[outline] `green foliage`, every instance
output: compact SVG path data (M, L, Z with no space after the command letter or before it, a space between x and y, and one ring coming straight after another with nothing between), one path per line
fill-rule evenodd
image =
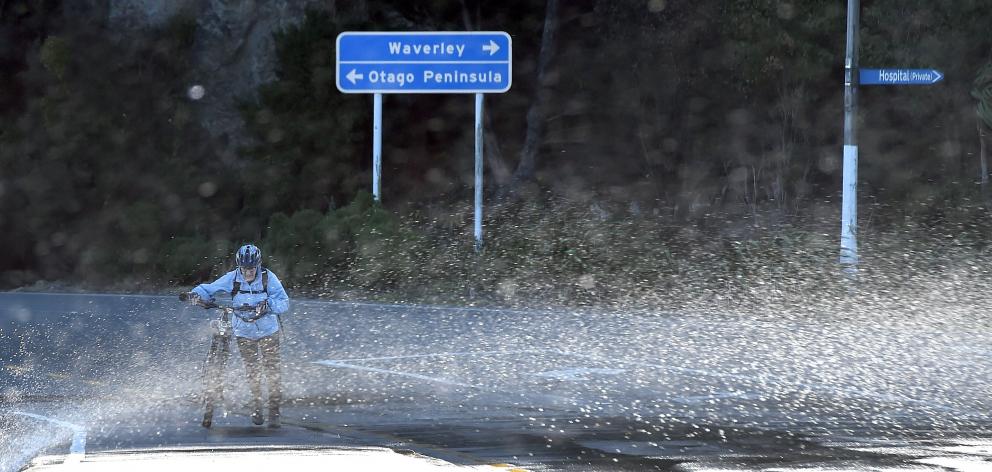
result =
M199 125L189 119L175 120L184 113L184 78L188 73L188 58L195 21L175 19L162 28L130 36L124 41L113 40L102 31L83 24L68 24L55 35L48 36L28 63L39 64L24 73L32 85L32 93L25 98L25 110L11 129L0 136L0 164L6 182L0 224L3 242L32 241L19 263L43 268L40 276L58 278L71 275L91 280L114 280L127 277L138 278L154 272L164 240L174 235L187 235L210 224L215 215L205 209L198 188L208 174L218 173L221 186L228 172L209 158ZM224 209L224 202L215 199L216 208Z
M3 88L14 92L0 100L0 240L9 249L0 271L17 273L5 281L68 277L109 280L150 275L188 284L229 266L230 252L248 237L263 245L268 263L291 288L318 292L345 287L436 297L483 294L507 301L534 299L580 304L602 299L696 296L693 291L756 300L765 292L812 293L822 271L836 260L836 225L845 11L836 1L712 0L697 2L564 2L553 64L543 84L533 83L545 2L472 2L338 2L335 12L309 11L297 24L275 34L276 77L240 106L250 140L234 159L215 150L186 94L197 32L197 17L181 13L160 27L128 32L124 39L79 22L28 15L0 17L2 40L15 40L2 53L14 67L0 72ZM862 195L874 199L862 235L879 235L913 225L917 234L945 226L966 234L988 234L988 215L969 182L974 172L971 106L989 123L989 66L971 84L975 64L987 61L989 12L985 0L866 2L862 12L862 66L937 67L948 76L938 87L862 89ZM470 201L471 107L464 96L389 96L384 147L387 209L369 197L370 104L367 96L340 94L334 84L335 37L343 30L459 30L467 17L476 28L508 30L514 37L514 88L485 105L493 120L486 147L498 141L508 168L522 145L526 114L539 84L550 92L535 191L515 200L487 199L485 251L473 254ZM14 0L20 11L57 12L51 4ZM871 249L865 252L884 262L891 248ZM981 239L953 238L980 251ZM810 229L826 219L829 229Z
M51 36L46 39L42 45L40 53L40 59L45 68L55 76L58 81L64 81L70 62L70 57L72 52L66 39L58 36Z
M197 31L197 20L195 15L187 13L181 13L172 17L167 21L162 33L160 41L164 42L164 48L169 52L185 52L191 49L195 42Z
M322 244L318 227L323 217L320 213L314 210L306 209L295 213L290 217L282 213L276 213L269 220L264 249L269 256L267 265L287 280L293 281L296 285L307 284L315 274L322 273L325 266Z
M421 284L423 280L417 278L420 274L419 267L423 260L418 258L416 251L419 245L424 243L423 239L413 231L401 225L398 218L380 205L372 201L370 195L363 192L350 209L351 216L343 218L341 227L346 228L352 239L352 256L349 266L351 280L360 287L377 290L397 288L411 284Z
M231 242L222 240L210 240L199 237L175 237L164 243L158 253L155 262L158 271L157 276L172 283L186 285L193 283L199 283L211 276L217 276L232 267L232 255L236 248Z
M756 230L748 239L721 237L687 228L667 225L662 218L630 218L624 214L602 217L588 207L565 200L542 200L508 203L493 209L487 223L486 247L480 255L472 254L470 218L461 218L453 227L432 219L406 228L407 235L380 237L358 245L372 243L375 247L366 253L379 260L355 258L333 287L386 288L395 293L424 299L454 302L471 293L490 302L531 305L539 303L574 305L597 304L605 300L670 308L693 308L694 302L760 305L772 294L783 300L802 300L837 283L837 274L823 268L835 266L837 252L832 240L797 229ZM367 284L369 274L379 277L379 284Z
M844 25L844 11L837 2L826 0L804 2L801 7L788 2L773 0L739 0L724 2L721 18L728 36L728 58L730 62L725 64L730 71L738 70L742 72L741 80L737 82L744 92L754 94L758 89L773 93L776 89L768 86L777 83L779 89L819 80L828 75L836 60L837 50L831 48L830 35L840 33Z
M397 217L374 202L368 192L359 192L355 199L346 206L330 211L323 215L313 210L302 210L289 216L278 212L270 218L264 248L269 255L267 264L298 289L321 289L351 283L370 289L393 287L402 280L411 277L416 265L412 259L410 245L419 239L410 231L401 226Z
M278 64L276 81L260 87L258 103L244 103L241 108L246 125L255 143L243 151L251 160L243 176L245 193L254 206L249 209L254 217L264 218L274 212L290 213L303 208L328 209L335 202L347 201L368 182L365 126L368 119L368 108L365 102L336 91L333 65L335 37L348 27L324 12L308 11L302 22L274 35Z

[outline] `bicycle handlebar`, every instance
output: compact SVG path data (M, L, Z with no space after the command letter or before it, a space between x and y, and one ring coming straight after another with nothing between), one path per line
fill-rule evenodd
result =
M264 316L264 313L257 313L253 316L249 317L242 316L239 312L256 312L256 306L249 305L245 304L239 307L230 305L221 305L213 301L205 301L197 297L196 304L205 309L217 309L229 314L233 314L245 322L254 322ZM187 302L194 298L190 292L179 293L179 300Z

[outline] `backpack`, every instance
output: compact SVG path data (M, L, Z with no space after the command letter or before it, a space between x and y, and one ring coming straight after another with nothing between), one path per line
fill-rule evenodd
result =
M250 291L242 292L240 289L241 281L234 281L231 292L230 292L232 299L239 293L251 293ZM263 288L263 292L268 294L267 290L268 274L267 269L263 268L261 273Z
M250 291L246 292L242 292L240 289L241 281L234 281L232 287L231 294L232 300L237 293L251 293ZM268 277L268 270L263 268L261 273L263 288L263 292L268 293L267 289ZM278 322L278 333L283 333L282 317L277 315L276 318Z

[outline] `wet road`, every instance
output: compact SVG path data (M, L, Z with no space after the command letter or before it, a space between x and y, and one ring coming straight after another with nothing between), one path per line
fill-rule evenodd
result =
M791 316L769 318L629 312L523 311L302 301L284 319L285 426L279 430L249 427L244 406L247 398L241 362L234 354L227 376L226 417L218 418L212 431L199 428L202 363L208 346L210 312L181 304L169 297L0 293L0 433L0 470L15 470L33 458L46 455L64 457L74 448L85 463L121 450L209 451L376 447L422 455L465 466L504 464L532 470L786 470L811 468L849 470L992 470L992 429L987 419L992 389L988 330L975 329L976 313L934 318L891 313L868 318Z

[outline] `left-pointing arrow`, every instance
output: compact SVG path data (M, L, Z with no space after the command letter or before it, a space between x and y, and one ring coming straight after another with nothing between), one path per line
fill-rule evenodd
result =
M361 80L365 77L364 76L363 74L359 74L355 69L352 69L346 76L347 79L354 85L356 82L356 80Z

